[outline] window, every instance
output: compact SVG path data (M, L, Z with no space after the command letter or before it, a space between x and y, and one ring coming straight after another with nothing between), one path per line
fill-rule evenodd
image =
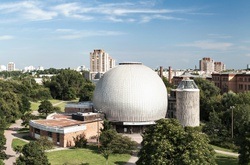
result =
M48 132L48 137L51 137L52 139L52 132Z
M60 143L60 135L61 134L57 133L57 143Z
M243 84L239 84L239 89L242 90L243 90Z
M35 134L39 134L40 136L40 129L35 128Z

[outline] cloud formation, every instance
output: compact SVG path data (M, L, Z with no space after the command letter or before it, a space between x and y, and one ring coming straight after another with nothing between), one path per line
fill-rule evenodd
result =
M101 31L103 30L95 31L91 31L87 30L79 31L71 29L58 29L57 28L56 33L58 33L60 39L67 39L69 40L74 39L78 39L87 37L98 36L114 36L121 35L125 34L125 33L117 31Z
M159 20L185 20L185 14L190 14L195 11L200 9L176 9L156 8L153 2L148 1L142 2L130 2L104 3L92 1L78 2L80 1L67 3L63 1L57 1L57 3L49 3L45 1L17 1L19 2L5 3L0 3L0 14L10 18L15 18L34 21L50 20L62 17L84 20L85 21L94 20L98 21L103 20L103 21L107 20L113 22L135 22L146 23L156 19Z
M0 40L10 40L14 38L13 36L9 35L2 35L1 37L0 35Z
M227 50L233 46L233 44L228 42L222 42L210 41L204 40L206 41L196 41L192 43L182 44L178 46L193 47L194 47L207 50Z

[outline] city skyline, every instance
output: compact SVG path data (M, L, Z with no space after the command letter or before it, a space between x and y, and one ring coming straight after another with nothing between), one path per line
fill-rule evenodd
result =
M212 1L197 1L193 0L187 1L183 0L171 1L156 0L150 1L117 1L111 0L105 1L56 0L52 2L33 0L24 1L10 0L11 1L3 0L0 4L0 64L5 65L12 60L15 63L17 68L22 68L32 65L36 67L39 66L60 68L75 67L83 65L89 68L89 54L95 49L103 49L117 61L117 63L127 61L138 61L152 68L171 66L176 69L194 68L199 66L199 60L205 57L210 57L216 61L220 61L227 65L228 69L232 68L239 69L246 68L250 57L249 20L250 15L249 10L250 2L245 0L236 1L230 0Z

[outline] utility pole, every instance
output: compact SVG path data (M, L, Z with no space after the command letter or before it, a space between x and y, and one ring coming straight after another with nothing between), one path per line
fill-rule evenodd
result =
M231 112L231 117L232 119L231 124L231 128L232 140L234 136L233 135L233 127L234 129L233 122L233 111L235 107L234 106L230 106Z

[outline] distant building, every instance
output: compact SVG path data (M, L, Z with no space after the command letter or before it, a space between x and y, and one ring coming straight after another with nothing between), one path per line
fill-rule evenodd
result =
M93 103L89 101L84 101L86 102L72 103L67 103L65 106L65 113L75 113L80 112L85 113L94 111L93 110Z
M247 73L216 73L212 74L212 80L216 86L220 88L222 93L232 91L236 93L250 91L250 73L246 72Z
M38 66L36 70L43 71L44 71L44 67L42 66Z
M216 62L212 59L208 57L206 57L202 58L199 62L200 66L200 71L203 71L209 74L213 73L214 72L220 72L226 70L226 68L225 64L224 64L221 62Z
M214 60L212 60L212 59L208 57L205 57L201 59L199 63L200 67L200 70L203 71L207 72L208 73L213 73L214 71Z
M9 62L7 65L7 71L15 71L15 63L13 62Z
M214 71L219 73L225 70L226 70L226 68L225 64L224 64L221 62L214 62Z
M0 65L0 71L6 71L7 69L5 65Z
M91 80L95 79L99 79L104 73L115 66L115 60L107 53L104 50L98 49L90 53L90 78Z
M27 66L25 67L23 72L30 72L35 70L35 67L33 66Z

